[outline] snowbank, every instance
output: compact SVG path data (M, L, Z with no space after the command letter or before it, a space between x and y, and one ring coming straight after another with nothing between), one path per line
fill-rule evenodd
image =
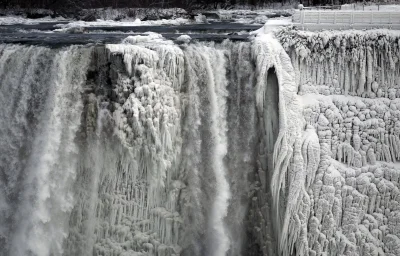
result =
M7 16L5 17L0 17L0 25L11 25L18 24L33 25L41 23L54 22L61 21L65 21L65 19L61 17L55 18L51 18L50 16L42 18L34 19L27 18L19 16Z

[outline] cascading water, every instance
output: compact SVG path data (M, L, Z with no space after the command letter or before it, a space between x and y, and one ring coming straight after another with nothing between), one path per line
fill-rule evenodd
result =
M222 50L214 50L207 47L195 47L192 51L200 51L204 53L199 56L204 66L204 71L206 75L206 87L203 89L209 103L208 111L203 115L209 117L209 133L210 135L208 148L209 159L207 159L209 167L212 171L215 177L215 193L209 215L207 241L208 248L206 250L207 254L217 256L226 254L229 248L229 238L225 225L224 220L227 214L230 196L230 188L226 176L227 172L224 160L227 153L226 120L226 97L227 97L224 54Z
M109 45L105 47L71 47L63 49L1 45L0 63L2 116L1 121L1 178L0 231L1 255L123 255L135 252L140 255L145 252L156 255L242 255L244 236L247 204L243 199L249 193L247 179L254 164L255 109L252 86L253 78L251 69L245 69L238 74L241 58L250 58L250 43L196 44L179 47L163 40L159 47L152 43ZM243 124L243 118L250 121Z
M71 188L76 175L76 166L78 149L74 141L79 128L82 109L81 92L85 79L90 51L84 48L72 47L57 51L38 47L2 46L0 59L1 71L1 105L3 110L1 114L1 183L2 195L0 203L1 224L0 231L0 255L62 255L63 242L67 234L68 218L74 203Z
M74 47L59 49L3 45L1 51L2 103L4 107L1 129L2 133L2 183L0 239L3 255L122 255L133 252L160 255L241 255L246 235L245 219L248 205L244 199L250 193L248 179L254 165L256 126L252 68L240 67L240 60L245 57L250 65L250 43L237 44L229 42L219 45L208 43L177 46L152 34L147 41L131 44L136 38L128 38L124 44L93 47Z
M136 256L153 255L157 256L328 255L381 255L384 249L391 255L398 255L398 169L376 161L399 158L398 142L400 131L395 75L383 75L383 69L373 70L372 61L397 72L400 53L396 47L389 62L378 56L380 50L391 51L389 45L399 43L396 36L384 38L363 34L379 41L380 49L368 45L366 49L347 53L346 46L358 40L343 35L336 37L328 33L294 35L290 32L283 30L276 34L280 41L270 35L259 35L249 42L193 43L177 45L156 34L129 37L119 44L54 48L36 46L0 45L0 213L0 256ZM324 56L310 57L315 45L326 51ZM342 93L354 98L354 102L331 94ZM333 67L329 58L338 58L339 67ZM378 85L378 81L389 85L384 92ZM357 58L370 61L356 65ZM313 61L327 67L309 66ZM317 87L313 82L330 84ZM346 56L357 56L349 62ZM355 80L360 88L351 84Z

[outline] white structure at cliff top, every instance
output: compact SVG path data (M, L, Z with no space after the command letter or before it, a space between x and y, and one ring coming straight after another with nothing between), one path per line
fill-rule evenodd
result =
M307 11L301 10L303 11L296 11L293 16L293 22L295 26L304 29L309 30L332 29L359 29L382 28L387 28L400 29L400 12L392 11L339 11L317 10L311 10Z

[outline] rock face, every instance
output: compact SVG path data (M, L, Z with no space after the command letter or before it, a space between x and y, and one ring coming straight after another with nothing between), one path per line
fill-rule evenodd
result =
M0 45L0 104L2 108L0 124L0 255L60 256L101 255L107 256L150 255L211 255L399 255L399 188L400 168L395 163L400 157L400 123L397 79L399 70L398 34L378 31L352 33L334 32L309 33L283 29L272 35L259 35L249 42L197 43L193 42L177 45L156 34L130 37L120 44L97 46L75 46L59 49L32 46Z

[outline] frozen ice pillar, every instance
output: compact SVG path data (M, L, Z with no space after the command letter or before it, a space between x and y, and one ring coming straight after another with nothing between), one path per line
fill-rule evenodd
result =
M257 81L256 86L256 102L261 124L260 130L264 138L261 142L260 151L261 174L261 181L264 185L266 195L270 194L272 199L266 207L260 205L260 210L264 216L269 216L266 222L270 222L270 228L265 230L260 239L265 236L271 245L279 244L276 249L266 248L270 254L281 255L289 255L291 250L290 230L292 230L291 218L298 208L298 200L302 198L304 184L306 177L303 167L303 162L301 152L301 132L303 121L301 114L301 106L297 94L297 86L295 80L295 73L289 57L279 42L270 34L259 33L254 39L253 48L253 57L256 62Z

